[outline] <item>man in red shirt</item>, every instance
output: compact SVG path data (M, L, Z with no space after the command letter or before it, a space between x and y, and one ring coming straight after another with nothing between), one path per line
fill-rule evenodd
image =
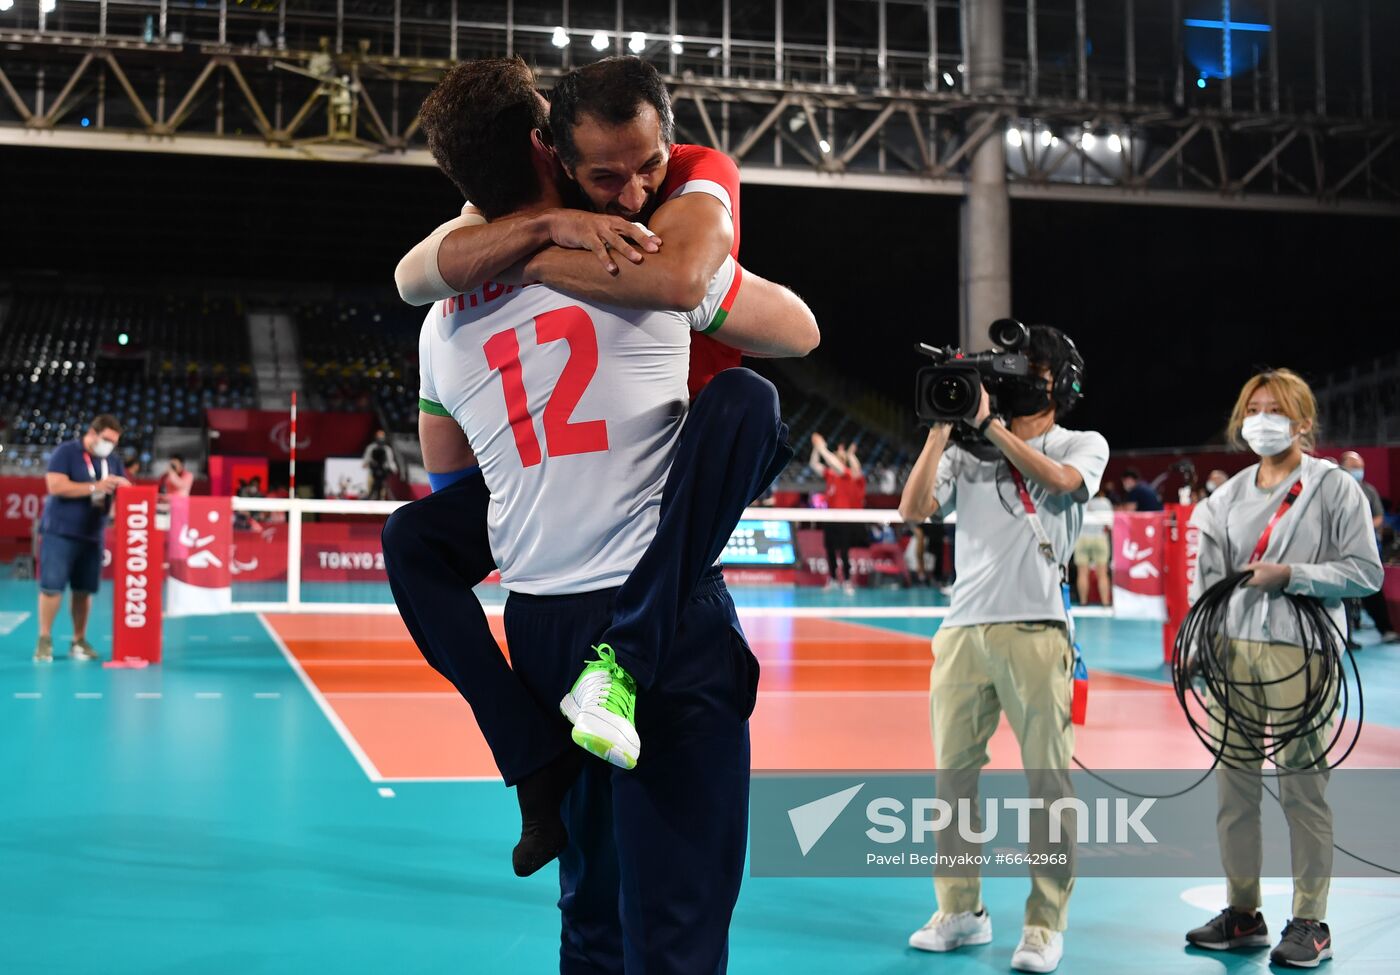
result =
M863 473L854 445L838 444L836 451L832 452L821 434L815 432L812 436L813 451L809 463L813 470L823 475L827 486L827 507L831 509L859 510L865 506L867 480ZM828 589L838 585L838 563L844 566L844 585L847 593L854 592L854 586L850 558L850 550L869 541L864 525L829 522L823 527L829 574Z
M161 488L167 496L186 496L190 495L194 479L194 475L186 467L183 457L179 455L172 455L170 460L168 469L161 481Z

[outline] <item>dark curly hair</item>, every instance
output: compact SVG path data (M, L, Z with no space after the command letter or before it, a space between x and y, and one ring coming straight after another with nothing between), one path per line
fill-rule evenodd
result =
M561 78L550 93L550 119L560 160L571 170L577 166L579 157L572 131L583 115L589 115L610 126L624 125L637 117L644 105L650 104L658 114L664 146L670 147L674 140L674 117L668 91L655 67L636 56L608 57L579 68Z
M490 219L498 218L538 199L541 190L531 158L531 133L536 128L548 135L550 122L536 91L536 79L523 58L483 59L455 65L424 101L419 116L433 159L464 195Z

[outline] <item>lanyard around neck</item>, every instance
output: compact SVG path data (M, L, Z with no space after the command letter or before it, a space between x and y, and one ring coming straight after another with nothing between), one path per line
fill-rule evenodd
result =
M1022 474L1014 465L1010 465L1011 476L1033 532L1036 537L1040 553L1052 564L1058 564L1051 541L1040 519L1035 505L1031 497Z
M1265 553L1276 525L1297 500L1303 488L1303 482L1300 477L1291 487L1277 509L1268 522L1255 546L1250 559L1250 563L1258 562Z
M84 460L90 475L91 480L95 482L105 478L107 475L107 462L105 458L99 458L98 463L101 469L100 477L97 470L94 466L93 459L89 451L84 450L83 455Z

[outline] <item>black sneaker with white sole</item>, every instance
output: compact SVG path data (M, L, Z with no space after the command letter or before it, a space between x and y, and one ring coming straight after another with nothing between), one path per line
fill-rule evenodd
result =
M1326 923L1310 920L1292 919L1286 925L1279 945L1271 952L1270 961L1275 964L1315 969L1322 961L1332 958L1333 953L1329 927Z
M1261 912L1247 913L1226 908L1210 922L1187 933L1186 938L1189 944L1199 948L1211 950L1226 950L1244 947L1266 947L1271 941Z

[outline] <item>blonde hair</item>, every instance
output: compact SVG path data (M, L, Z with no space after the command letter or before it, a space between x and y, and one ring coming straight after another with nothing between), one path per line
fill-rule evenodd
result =
M1228 424L1228 440L1237 447L1244 447L1241 431L1249 401L1260 388L1270 388L1282 412L1297 426L1308 425L1308 429L1299 437L1303 450L1311 450L1316 443L1318 431L1318 411L1316 398L1307 382L1295 372L1287 369L1265 371L1250 378L1244 385L1237 399Z

